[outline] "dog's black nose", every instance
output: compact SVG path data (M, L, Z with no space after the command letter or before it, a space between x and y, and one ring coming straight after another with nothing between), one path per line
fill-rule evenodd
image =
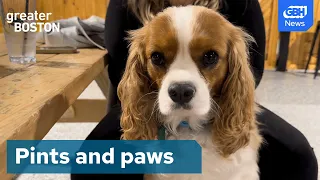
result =
M194 95L196 91L195 85L194 87L191 83L175 83L171 85L170 84L168 91L170 98L176 103L180 104L184 104L189 103L194 96Z

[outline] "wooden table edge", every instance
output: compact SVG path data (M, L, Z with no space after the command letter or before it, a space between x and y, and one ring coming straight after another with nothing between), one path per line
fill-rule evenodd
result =
M1 142L0 147L0 179L6 180L7 179L12 179L16 174L7 174L6 165L6 144L7 140L41 140L45 136L64 113L77 99L85 89L105 68L107 64L106 57L108 52L106 51L104 55L91 66L86 72L82 74L76 79L77 83L73 83L74 84L68 86L64 89L54 95L52 99L47 100L51 102L45 102L44 105L38 113L40 117L37 117L33 123L29 122L33 120L26 120L23 127L17 130L10 135L9 134L9 138ZM57 103L61 104L60 109L58 110L50 108L50 104ZM65 98L66 94L74 94L68 99ZM36 129L34 133L30 137L30 133L32 129ZM75 84L79 85L79 87L74 89L74 85Z

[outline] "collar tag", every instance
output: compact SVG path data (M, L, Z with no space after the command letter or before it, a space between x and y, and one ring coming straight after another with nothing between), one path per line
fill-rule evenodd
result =
M186 121L182 121L180 124L181 127L189 127L189 123Z

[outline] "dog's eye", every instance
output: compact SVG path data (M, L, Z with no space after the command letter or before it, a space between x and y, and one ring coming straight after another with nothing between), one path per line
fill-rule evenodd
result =
M152 63L158 66L163 66L165 62L164 56L163 54L158 52L153 52L155 53L152 53L151 57Z
M218 62L219 58L218 54L214 51L209 51L205 53L203 57L203 63L205 67L211 66L216 64Z

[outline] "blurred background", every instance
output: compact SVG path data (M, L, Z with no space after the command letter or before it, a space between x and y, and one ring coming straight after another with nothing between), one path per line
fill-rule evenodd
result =
M93 15L105 18L107 7L109 3L109 0L56 0L54 1L50 0L37 0L37 12L51 12L52 14L50 21L64 19L76 16L82 19L86 19ZM288 53L284 53L288 56L286 63L287 70L300 70L306 67L309 52L312 44L312 40L317 26L317 22L320 18L320 0L314 0L314 25L306 32L298 32L290 33L288 45ZM278 30L278 0L259 0L263 13L265 22L266 34L266 57L265 61L266 69L276 69L277 61L280 48L280 39L284 36L288 36L288 33L281 36ZM309 69L314 70L315 69L318 44L317 42L310 62ZM4 31L3 30L0 23L0 32ZM319 37L317 41L319 41Z

